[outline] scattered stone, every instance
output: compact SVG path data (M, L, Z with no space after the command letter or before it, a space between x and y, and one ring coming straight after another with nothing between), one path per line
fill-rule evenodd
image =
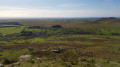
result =
M61 47L58 48L60 49L52 50L50 51L56 53L61 53L65 51L67 51Z
M41 58L35 58L38 60L43 59Z
M15 65L20 65L20 62L16 62L16 63L13 64Z
M56 52L60 50L51 50L52 52Z
M20 58L26 58L31 57L31 55L21 55Z
M47 52L47 50L42 50L43 52Z
M4 64L0 63L0 67L3 67L3 65Z

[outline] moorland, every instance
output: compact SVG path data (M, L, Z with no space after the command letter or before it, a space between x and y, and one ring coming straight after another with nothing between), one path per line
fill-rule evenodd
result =
M119 18L109 17L110 18L81 19L14 19L0 20L0 66L3 67L120 67L120 20Z

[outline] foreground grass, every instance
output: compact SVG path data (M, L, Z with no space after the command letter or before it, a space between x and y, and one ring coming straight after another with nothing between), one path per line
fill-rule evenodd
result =
M0 56L1 54L0 58L5 58L9 60L13 60L17 59L20 55L24 54L26 54L24 53L29 51L27 49L23 49L21 50L5 50L2 52L0 52Z

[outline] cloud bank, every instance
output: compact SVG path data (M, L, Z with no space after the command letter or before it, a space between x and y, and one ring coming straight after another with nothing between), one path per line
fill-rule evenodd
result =
M52 9L54 10L48 9L37 9L23 8L9 7L2 6L4 7L0 7L0 17L107 17L112 16L119 17L120 15L120 10L110 10L112 11L106 10L58 10Z

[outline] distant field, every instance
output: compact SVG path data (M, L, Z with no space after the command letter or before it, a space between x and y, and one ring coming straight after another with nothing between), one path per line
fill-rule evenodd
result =
M59 20L56 20L52 19L54 20L46 19L40 19L42 20L38 19L30 19L32 20L28 19L29 20L25 19L27 20L23 19L21 20L0 20L0 23L5 22L18 22L23 25L30 26L41 26L50 27L54 25L61 25L62 27L69 28L113 28L117 29L120 28L120 19L116 20L112 19L113 20L109 19L104 19L100 20L94 19L83 19L85 20L81 19L76 19L78 20L74 19L69 19L63 20L65 19L61 20L63 19Z

